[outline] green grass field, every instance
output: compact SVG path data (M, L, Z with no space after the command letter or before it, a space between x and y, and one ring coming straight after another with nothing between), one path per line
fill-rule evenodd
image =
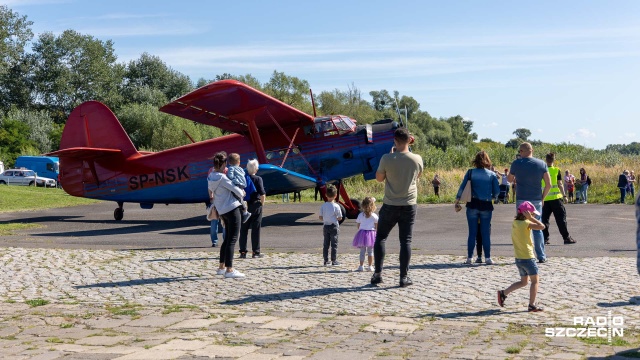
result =
M68 195L64 190L55 188L46 188L19 186L14 186L0 185L0 212L27 211L41 209L65 207L90 204L98 202L97 200L80 198Z

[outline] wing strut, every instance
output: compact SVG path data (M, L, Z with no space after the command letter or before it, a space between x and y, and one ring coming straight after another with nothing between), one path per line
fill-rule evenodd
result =
M266 111L268 115L276 126L280 131L285 138L290 142L290 144L287 150L287 156L289 152L293 145L293 139L289 138L285 131L283 129L269 111L267 108ZM317 173L310 164L302 152L298 153L300 154L303 160L304 160L308 167L314 175L317 175ZM294 140L299 130L299 127L294 134ZM283 161L280 167L284 166L284 160L286 160L286 156L285 156ZM264 149L263 152L264 154Z
M264 164L268 163L266 158L264 148L254 119L255 118L251 117L247 119L247 124L249 129L249 133L252 141L256 149L256 154L258 158L259 163Z

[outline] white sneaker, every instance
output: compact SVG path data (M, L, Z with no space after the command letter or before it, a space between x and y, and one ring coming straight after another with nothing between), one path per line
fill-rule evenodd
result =
M486 258L485 261L486 264L489 265L493 265L494 263L494 261L490 258Z
M245 277L245 274L242 273L234 269L232 272L226 272L224 275L225 279L227 278L240 279Z
M471 265L473 261L473 258L467 258L467 260L463 263L466 264Z
M217 275L225 275L226 271L226 268L222 268L224 269L218 269L216 272Z
M364 267L362 265L358 267L355 271L360 272L364 271Z
M376 271L375 270L374 266L368 266L368 271L372 272Z

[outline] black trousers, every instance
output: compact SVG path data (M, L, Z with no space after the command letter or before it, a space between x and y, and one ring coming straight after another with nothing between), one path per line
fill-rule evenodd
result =
M251 214L251 217L244 223L241 226L239 242L240 253L246 253L247 249L248 231L251 230L251 244L253 253L260 253L260 236L262 216L262 211L263 207L260 201L256 201L256 202L248 205L248 210Z
M544 239L547 240L549 239L549 220L552 213L553 213L556 223L561 234L564 240L567 240L569 237L569 233L567 228L566 215L566 211L561 198L556 200L546 201L543 202L543 205L541 217L541 221L545 226L543 233Z
M416 205L398 206L383 204L380 210L378 226L374 248L375 272L379 274L382 270L385 254L385 244L391 230L397 223L399 230L400 252L400 277L404 277L408 274L409 264L411 256L412 229L414 224L417 206Z
M331 225L324 225L323 228L324 243L323 244L323 255L325 263L329 261L328 255L329 247L331 247L331 261L336 261L337 257L338 237L339 233L339 229L338 225L333 224Z
M224 263L226 267L233 267L233 260L235 244L237 241L241 226L241 210L242 206L240 206L231 211L221 215L221 217L225 224L225 234L223 242L220 248L220 263Z

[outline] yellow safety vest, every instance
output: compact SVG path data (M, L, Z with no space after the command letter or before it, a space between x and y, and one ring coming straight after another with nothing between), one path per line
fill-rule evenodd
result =
M543 201L549 201L563 198L562 194L558 186L558 182L557 178L560 171L558 167L549 166L548 168L551 179L551 188L548 194ZM544 189L545 183L543 179L541 182L543 190Z

